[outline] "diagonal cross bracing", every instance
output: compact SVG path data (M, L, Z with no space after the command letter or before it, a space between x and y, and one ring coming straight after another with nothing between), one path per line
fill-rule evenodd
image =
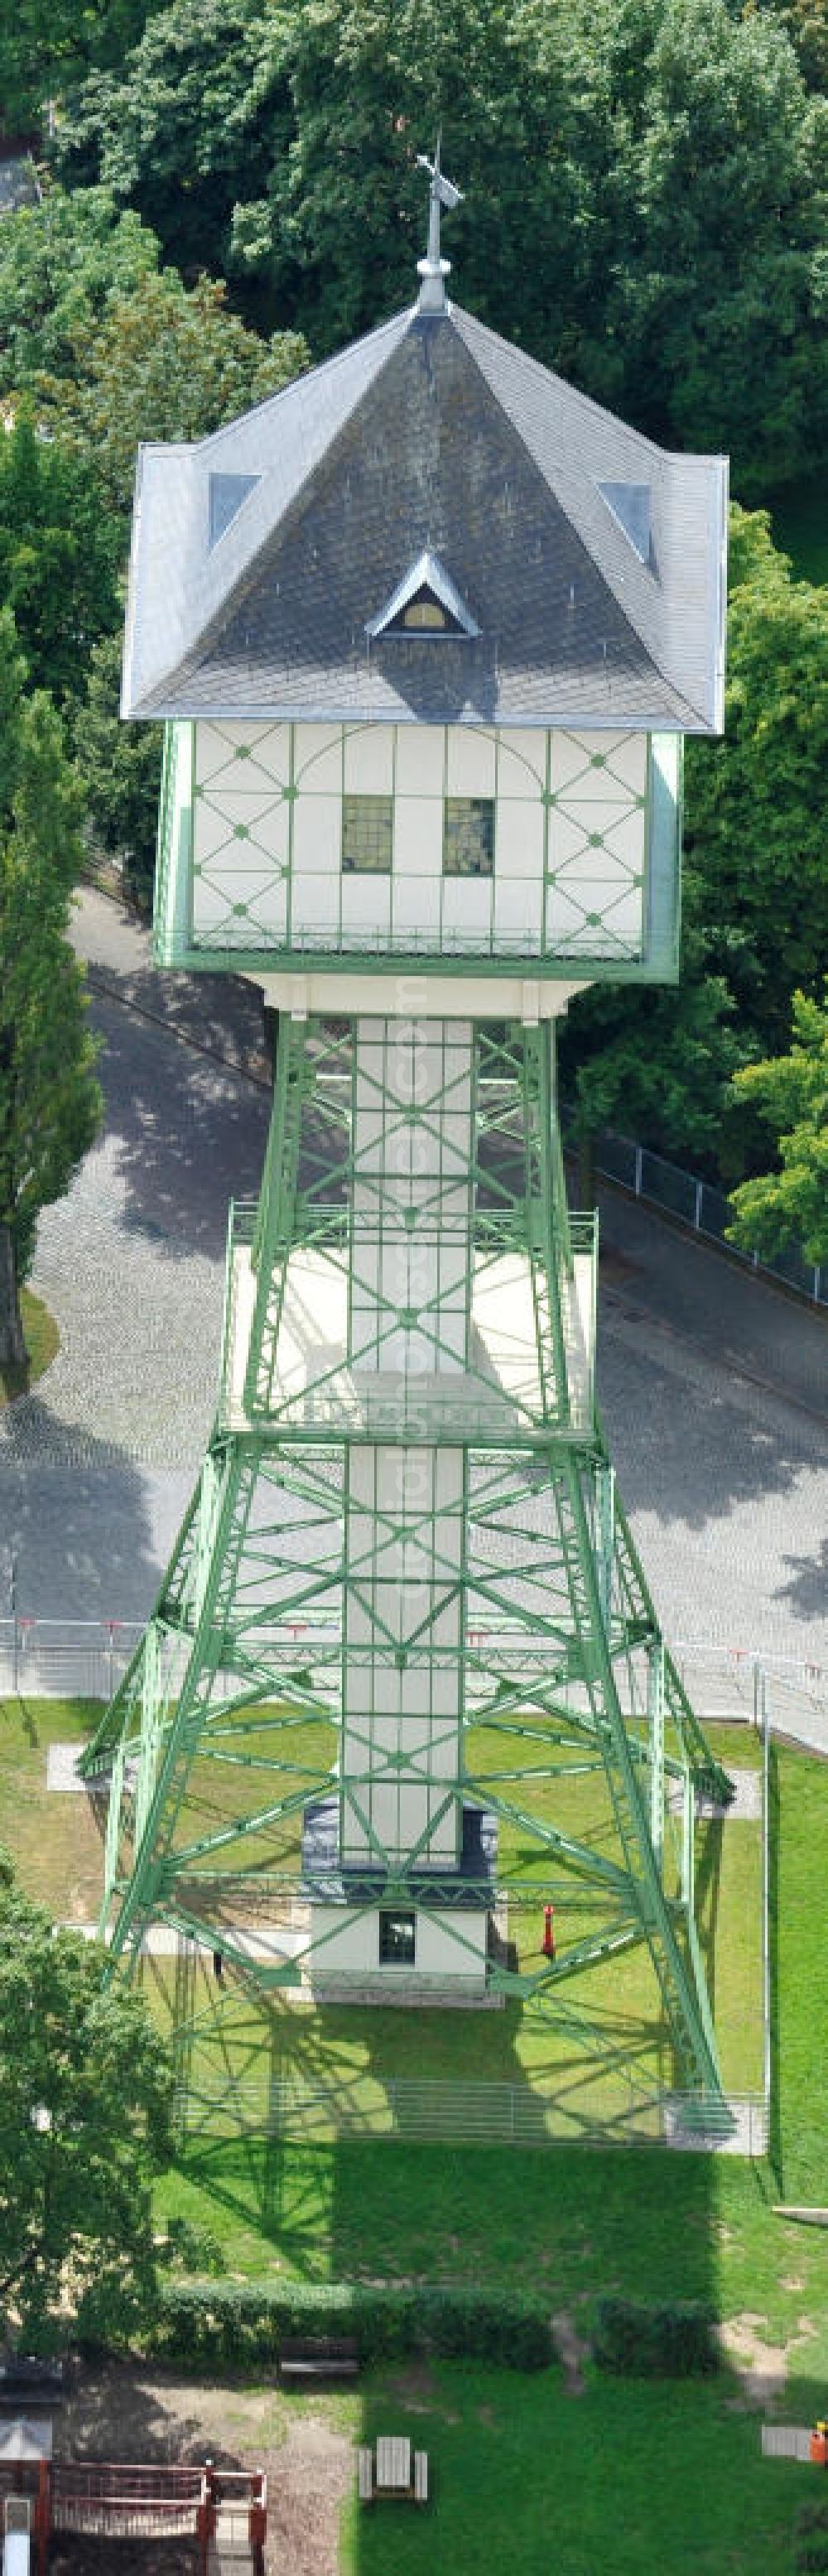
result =
M84 1760L89 1781L111 1779L106 1898L114 1964L156 1919L208 1938L211 1918L249 1983L314 1982L340 1958L342 1924L364 1944L386 1891L438 1946L445 1976L479 1974L559 2022L559 1987L637 1946L650 1955L664 2029L685 2080L707 2092L718 2088L715 2042L692 1911L692 1784L721 1779L665 1648L602 1442L593 1395L594 1239L566 1210L550 1029L475 1032L470 1021L391 1021L376 1017L337 1026L281 1021L270 1134L259 1204L232 1229L218 1423L148 1630ZM569 1928L553 1963L508 1962L503 1927L514 1919L515 1939L552 1884ZM501 1841L498 1867L469 1859L468 1832L484 1812ZM329 1818L314 1861L302 1842L318 1810ZM679 1831L664 1806L668 1774L683 1795ZM500 1925L488 1968L480 1926Z

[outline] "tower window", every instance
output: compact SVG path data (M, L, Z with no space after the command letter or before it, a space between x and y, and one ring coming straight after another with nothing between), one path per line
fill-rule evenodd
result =
M449 876L491 876L493 872L494 850L494 800L486 798L447 798L444 807L443 874Z
M381 1911L379 1915L379 1956L380 1964L413 1966L415 1962L415 1914Z
M342 841L342 872L390 873L392 864L393 798L380 795L344 795L343 800Z

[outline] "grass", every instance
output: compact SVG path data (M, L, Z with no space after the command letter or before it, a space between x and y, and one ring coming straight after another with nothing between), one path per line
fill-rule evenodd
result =
M828 2236L774 2217L773 2201L827 2201L828 2061L828 1946L825 1939L824 1856L828 1843L828 1764L781 1744L772 1755L775 2166L748 2167L737 2160L558 2144L530 2149L337 2141L318 2146L232 2139L192 2146L157 2186L158 2219L179 2212L208 2227L219 2240L228 2272L248 2277L505 2279L577 2310L615 2285L639 2296L701 2297L725 2318L754 2314L760 2340L787 2344L792 2415L811 2404L814 2384L828 2369ZM46 1744L87 1734L97 1712L87 1704L6 1702L0 1712L0 1835L15 1849L23 1882L65 1915L94 1913L100 1866L99 1840L83 1799L45 1797ZM398 2066L421 2063L426 2020L433 2067L478 2073L483 2048L516 2080L523 2040L513 2015L357 2015L331 2009L317 2018L299 2013L290 2027L332 2069L368 2057L370 2081L379 2081L393 2045ZM719 2013L729 1991L736 2021L751 1980L742 1940L743 1873L750 1868L750 1827L724 1828L733 1873L720 1871L717 1920L711 1923L713 1867L700 1910L707 1944L714 1937ZM716 1749L743 1768L756 1756L749 1733L714 1729ZM406 2549L423 2527L415 2516Z
M347 2513L343 2557L352 2576L446 2576L480 2564L527 2576L594 2576L611 2567L614 2576L639 2576L649 2568L677 2576L790 2576L792 2523L802 2492L788 2463L762 2462L756 2421L733 2413L733 2388L727 2382L673 2385L604 2381L591 2374L582 2397L564 2396L557 2373L517 2383L494 2371L441 2365L407 2412L404 2392L366 2390L365 2439L397 2426L429 2453L434 2505L425 2515L391 2505Z
M828 2237L774 2216L774 2200L826 2199L828 1948L825 1941L824 1855L828 1842L828 1764L782 1745L772 1753L775 2165L559 2143L520 2151L497 2147L228 2139L191 2148L157 2185L157 2218L183 2213L213 2233L230 2276L505 2281L566 2310L586 2336L596 2298L614 2288L642 2298L699 2298L724 2320L751 2318L758 2345L785 2347L789 2379L781 2414L806 2423L824 2408L828 2361ZM430 2453L434 2506L425 2517L392 2505L368 2515L347 2503L340 2540L342 2576L447 2576L480 2560L526 2576L598 2576L639 2576L647 2566L686 2576L789 2576L795 2515L811 2488L802 2472L760 2458L758 2421L729 2372L710 2384L601 2381L588 2363L584 2394L570 2397L557 2370L532 2378L458 2365L368 2375L359 2392L364 2438L401 2428ZM32 1701L0 1710L0 1830L15 1849L24 1883L66 1914L93 1912L100 1871L99 1836L83 1799L45 1796L47 1743L85 1736L97 1714L90 1705ZM277 2027L333 2074L379 2084L390 2063L416 2068L427 2042L433 2068L478 2072L482 2051L513 2079L538 2085L543 2076L517 2015L299 2013L290 2006ZM756 1836L742 1824L700 1836L700 1925L726 2049L735 2068L756 1979L744 1930L756 1911ZM715 1730L715 1748L741 1769L757 1757L749 1734Z
M50 1367L59 1347L59 1335L57 1325L43 1301L24 1288L21 1293L21 1313L28 1357L26 1367L0 1368L0 1411L28 1390Z
M766 505L770 511L774 544L791 557L795 576L819 584L828 583L828 522L824 486L805 483L770 497Z
M47 1752L51 1742L86 1741L100 1713L98 1702L17 1698L0 1702L0 1837L12 1850L24 1892L50 1906L61 1920L84 1921L96 1918L102 1892L102 1842L88 1798L46 1792Z

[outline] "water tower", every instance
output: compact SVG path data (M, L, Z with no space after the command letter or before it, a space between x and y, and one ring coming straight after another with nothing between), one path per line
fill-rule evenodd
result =
M590 2047L600 2043L579 1982L639 1944L653 1963L658 2011L681 2083L715 2093L721 2080L694 1916L693 1793L721 1779L672 1665L621 1506L594 1407L596 1220L568 1213L555 1085L555 1023L585 984L669 982L677 977L682 739L722 729L727 488L722 459L667 454L448 301L438 218L457 195L433 166L428 250L415 305L208 439L139 452L122 712L166 723L154 945L160 966L245 974L261 984L276 1025L272 1119L259 1201L232 1211L219 1396L210 1447L144 1639L85 1759L87 1780L110 1778L106 1905L115 1961L160 1922L210 1947L264 1993L472 2005L512 1993ZM536 1925L551 1893L558 1937L542 1951Z

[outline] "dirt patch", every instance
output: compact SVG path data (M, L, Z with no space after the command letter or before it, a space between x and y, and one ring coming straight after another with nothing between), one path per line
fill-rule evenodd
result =
M268 2487L269 2498L267 2567L285 2576L337 2576L339 2560L338 2539L340 2509L354 2476L354 2454L350 2440L322 2419L305 2415L290 2422L286 2444L278 2456L278 2468Z
M745 2397L751 2404L759 2406L772 2401L783 2393L787 2376L787 2346L770 2346L755 2330L765 2321L750 2312L745 2313L720 2325L718 2335L724 2355L740 2382Z
M584 2393L585 2385L583 2365L591 2349L589 2342L580 2335L573 2318L566 2310L554 2314L551 2321L556 2350L563 2369L565 2392L574 2397Z
M347 2401L299 2400L275 2388L253 2391L241 2387L178 2381L173 2373L145 2372L135 2365L110 2363L104 2373L77 2365L72 2373L66 2406L55 2422L55 2457L191 2464L211 2456L219 2468L264 2469L268 2482L267 2576L338 2576L339 2511L355 2474L355 2454L348 2424ZM49 2576L188 2576L196 2567L196 2551L185 2544L118 2544L116 2557L110 2544L78 2540L53 2557Z

